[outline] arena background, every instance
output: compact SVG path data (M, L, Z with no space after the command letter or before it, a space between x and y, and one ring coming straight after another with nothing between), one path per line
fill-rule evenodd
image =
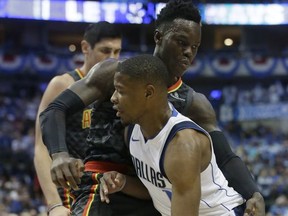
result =
M205 94L209 99L217 112L220 125L227 135L235 151L245 162L253 174L260 187L265 198L267 215L288 215L288 63L288 2L284 0L224 1L203 0L194 2L199 8L203 17L202 43L198 54L191 68L187 71L184 80L196 90ZM121 59L141 53L153 53L154 44L153 37L153 19L165 1L95 1L51 0L0 0L0 215L45 215L45 204L33 165L34 133L34 121L40 99L50 79L57 74L62 73L81 64L82 60L79 46L85 26L94 21L105 20L117 23L124 33L123 49Z

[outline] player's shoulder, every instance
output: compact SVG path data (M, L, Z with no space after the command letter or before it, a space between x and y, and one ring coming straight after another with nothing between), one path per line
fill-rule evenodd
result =
M113 74L113 77L120 61L116 59L112 59L110 58L105 60L104 60L96 64L90 69L88 73L88 77L93 77L98 76L98 77L102 76L106 77L109 74Z
M44 93L43 94L39 108L40 110L44 110L48 105L50 103L62 92L67 89L70 85L74 83L74 82L73 78L69 75L65 73L65 74L58 75L52 78L48 84L48 85Z
M74 83L74 79L68 74L66 73L64 74L58 75L52 78L48 84L48 85L45 91L45 95L57 95L61 92L62 92L66 89L71 85Z
M208 100L206 96L202 93L195 91L194 92L194 96L195 100L199 101L203 101L204 99L204 101Z
M202 127L207 130L209 129L204 126L211 123L215 124L216 118L214 109L212 105L206 96L203 94L195 91L193 94L193 100L190 100L190 104L186 106L188 106L185 116L186 116L194 121Z
M63 73L65 74L58 75L52 78L50 82L49 81L49 86L55 87L56 89L56 87L67 88L72 84L75 82L72 76L67 73Z
M89 71L84 80L87 86L97 86L98 89L101 89L102 93L106 94L106 92L110 94L112 89L114 92L114 86L113 84L114 76L117 70L119 62L119 60L112 59L108 59L94 65Z
M211 104L207 97L202 93L194 91L193 94L193 100L191 100L191 106L195 108L202 109L209 109L211 108Z

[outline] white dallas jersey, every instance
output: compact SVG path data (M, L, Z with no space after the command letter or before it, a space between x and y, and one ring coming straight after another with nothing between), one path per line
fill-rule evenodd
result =
M163 163L165 155L165 150L169 143L173 138L177 131L182 130L187 128L191 128L202 132L208 136L210 140L212 148L212 157L209 165L201 174L201 198L199 211L199 215L212 216L234 215L233 208L243 204L244 200L241 195L237 193L234 189L228 186L228 183L221 171L217 166L210 136L206 131L188 118L182 115L173 107L172 115L167 123L155 138L145 141L139 125L135 125L134 128L130 128L130 142L129 147L133 162L138 176L146 187L147 187L151 196L155 207L163 216L167 216L171 215L171 208L172 186L168 179L166 177Z

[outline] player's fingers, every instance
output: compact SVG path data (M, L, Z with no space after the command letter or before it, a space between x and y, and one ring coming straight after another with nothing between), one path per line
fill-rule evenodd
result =
M246 202L246 208L244 214L244 216L248 216L253 215L254 210L255 212L255 206L254 208L255 203L255 199L252 198L250 199Z
M103 191L103 187L104 186L100 185L99 192L100 198L103 203L104 201L104 196Z
M99 189L100 197L101 201L104 202L109 203L110 201L108 195L106 195L105 190L103 187L103 185L100 185L100 191Z
M113 176L112 175L108 173L104 173L103 178L102 176L102 181L105 181L106 186L109 188L109 187L114 188L116 187L115 182L114 183L115 179L111 177Z
M78 172L78 176L81 178L84 172L85 167L82 161L83 160L77 159L76 161L76 165ZM80 183L79 181L78 183Z
M259 192L255 192L253 195L253 199L254 197L256 201L255 202L254 208L254 212L253 212L255 216L261 216L265 215L265 202L263 197Z
M63 169L63 176L64 174L66 181L66 185L68 181L68 184L69 182L70 187L74 189L74 190L78 190L77 179L76 181L77 177L78 176L74 176L76 171L77 174L77 172L75 167L74 165L74 170L71 170L71 166L69 164L69 167L66 167L66 165Z
M55 170L51 170L51 178L54 184L58 187L62 187L60 183L57 178L57 176Z
M63 187L67 189L71 188L70 187L67 183L65 176L65 172L64 170L66 169L61 168L63 169L57 169L53 170L55 174L55 181L57 181L59 186Z
M105 194L108 194L108 187L105 179L104 178L103 176L101 179L100 177L100 186L101 190L99 190L103 192L103 196Z
M108 195L106 195L105 200L105 201L108 205L110 203L110 199L109 199Z
M82 175L83 175L83 171L81 171L82 167L82 165L84 166L82 162L83 161L76 159L78 160L72 160L69 164L69 168L71 172L73 180L74 179L76 183L76 184L80 184ZM72 185L71 186L72 188Z
M115 184L116 183L118 188L121 189L125 186L126 182L126 176L120 173L117 173L115 180Z
M254 214L253 213L249 213L245 212L244 215L245 216L254 216Z

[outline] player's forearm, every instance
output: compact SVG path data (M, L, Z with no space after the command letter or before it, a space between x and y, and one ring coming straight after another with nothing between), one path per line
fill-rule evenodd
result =
M151 199L150 195L148 191L144 185L142 183L138 177L136 177L126 176L126 183L124 187L121 191L122 192L128 195L141 199Z
M235 157L229 160L221 169L229 184L229 186L233 187L234 189L246 199L250 199L253 195L256 192L260 192L260 191L256 183L251 174L242 160L239 157Z
M66 144L66 116L74 113L84 108L85 106L81 100L75 93L70 90L65 90L51 103L49 105L40 115L40 121L41 125L42 137L44 143L47 147L51 155L55 153L62 152L68 152Z
M47 206L50 206L54 204L62 203L61 199L58 193L58 191L54 183L52 182L51 177L50 170L51 164L51 160L47 150L46 150L45 146L41 147L36 145L35 149L34 164L38 179L43 193L47 203Z
M68 152L68 151L65 138L66 128L65 121L66 123L65 113L62 112L62 111L50 109L51 110L45 110L45 111L41 113L40 117L42 136L43 141L49 151L50 155L60 152Z
M260 192L258 187L251 174L242 160L232 151L230 146L227 140L224 135L221 131L214 131L209 133L212 139L213 143L214 151L216 158L217 163L222 172L226 178L230 186L232 187L246 199L251 198L254 192Z

